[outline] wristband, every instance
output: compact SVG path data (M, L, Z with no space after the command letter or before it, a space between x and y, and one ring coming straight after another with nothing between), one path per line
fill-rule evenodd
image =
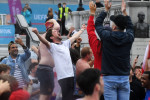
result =
M27 48L24 44L22 47L23 49L27 49Z

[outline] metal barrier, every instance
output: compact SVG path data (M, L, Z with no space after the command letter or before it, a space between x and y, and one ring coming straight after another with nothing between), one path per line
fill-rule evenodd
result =
M72 12L72 17L73 21L72 21L75 28L77 30L81 28L82 24L87 24L87 22L89 18L90 14L89 16L89 10L84 10L86 11L78 11ZM108 12L107 16L104 21L104 24L106 21L106 23L110 22L110 18L109 20L110 16L111 15L115 15L122 14L121 11L121 5L115 5L111 7L110 12ZM102 8L98 8L96 9L95 18L98 17L98 16L101 12L102 11L106 8L103 7Z

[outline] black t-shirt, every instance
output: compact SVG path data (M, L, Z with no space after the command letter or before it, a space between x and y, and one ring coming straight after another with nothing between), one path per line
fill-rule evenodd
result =
M78 47L77 48L75 44L74 48L78 51L79 55L80 55L80 46Z
M145 97L145 90L142 86L141 81L137 79L135 75L132 77L132 82L130 84L130 100L143 100Z

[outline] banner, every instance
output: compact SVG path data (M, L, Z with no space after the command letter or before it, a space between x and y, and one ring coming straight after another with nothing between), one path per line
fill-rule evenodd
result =
M15 14L16 15L17 14L21 14L22 6L21 5L21 1L19 0L8 0L9 7L11 18L12 23L15 24L16 22Z
M57 19L57 15L55 13L56 10L58 13L58 8L56 4L29 4L32 10L32 14L31 19L32 27L36 27L37 28L39 32L45 32L46 30L45 25L45 21L47 16L48 10L48 8L52 8L53 9L54 19ZM16 2L17 1L21 2L19 1L21 0L8 0L9 2L7 3L9 3L9 7L8 8L8 4L5 3L0 3L0 8L1 6L0 13L1 14L8 14L10 13L11 15L11 17L16 15L17 14L13 14L13 16L11 13L14 11L11 9L18 6L11 7L14 5L12 4L10 4L14 1ZM67 7L69 7L72 11L76 11L78 7L78 5L69 5L68 3ZM83 5L83 6L85 10L89 10L89 6L87 5ZM20 8L17 9L20 9L20 10L16 10L19 11L19 15L21 11L21 10L21 6ZM24 5L26 4L22 4L22 7L26 6ZM14 17L10 20L14 19L15 21L15 17ZM13 21L12 21L13 23L15 22Z
M1 25L0 28L0 44L7 44L11 41L14 41L14 37L15 31L14 25Z

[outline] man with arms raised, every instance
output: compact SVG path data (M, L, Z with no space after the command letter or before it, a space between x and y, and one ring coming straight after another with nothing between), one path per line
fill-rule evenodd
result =
M39 65L37 71L37 76L40 82L40 96L39 100L49 100L54 88L54 75L53 71L54 63L52 56L49 51L47 47L41 42L40 43L38 51L39 55L38 53L39 57ZM57 20L51 19L49 20L45 23L45 24L47 31L47 32L42 35L43 38L45 38L48 31L49 29L53 27L54 28L57 30L61 29L60 28L59 24L55 21Z
M25 61L27 61L27 60L30 56L31 54L29 50L24 44L21 38L18 38L14 41L16 42L15 44L12 40L8 45L8 49L9 55L8 57L3 59L1 62L2 63L7 65L10 66L11 70L10 71L10 75L14 76L18 82L19 84L18 88L23 89L25 89L30 80L29 80L26 67L25 66ZM18 54L18 48L17 44L19 44L24 49L24 53L22 54Z
M46 35L46 39L40 36L36 28L35 27L32 31L37 35L41 42L45 44L50 51L53 57L56 69L57 77L59 83L61 87L62 93L62 100L73 100L74 83L74 75L73 68L70 55L69 48L71 47L71 43L75 41L75 39L76 39L81 35L79 34L83 33L86 28L86 27L87 26L83 25L81 30L77 33L67 40L63 41L61 41L62 39L60 34L57 29L52 29L48 30L47 34Z
M103 22L105 18L107 15L107 13L111 7L111 3L109 3L109 0L105 0L105 11L102 11L100 15L97 18L95 22L95 27L98 34L101 39L102 43L103 43L102 48L102 65L101 70L103 75L104 85L104 96L105 100L129 100L130 90L129 77L131 64L130 66L130 51L134 40L133 29L133 25L131 21L131 19L127 14L126 9L126 5L124 1L125 0L122 0L122 11L123 15L115 15L117 16L112 15L110 18L110 19L112 22L112 31L108 29L103 26ZM126 29L126 32L123 31Z

